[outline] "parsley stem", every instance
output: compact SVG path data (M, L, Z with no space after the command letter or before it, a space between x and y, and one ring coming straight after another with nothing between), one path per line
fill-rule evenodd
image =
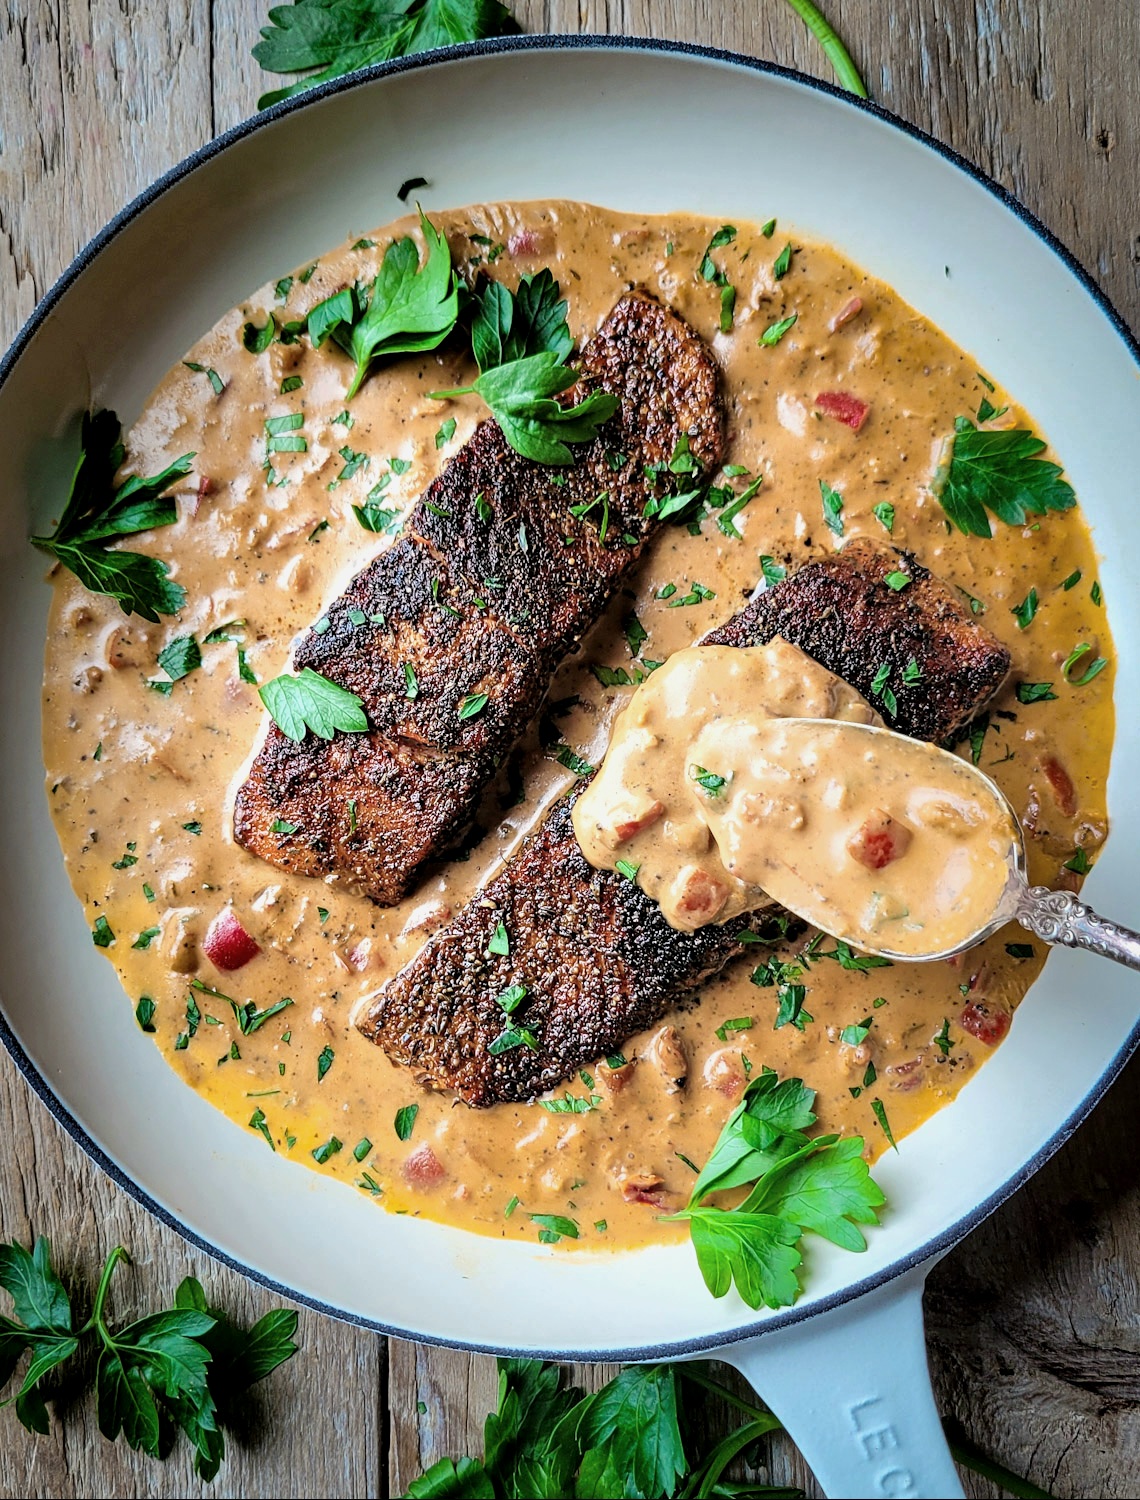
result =
M843 42L812 0L788 0L789 4L803 20L819 42L832 65L839 83L850 92L861 98L869 98L868 91Z
M725 1469L749 1445L782 1426L777 1417L770 1415L763 1418L746 1423L719 1442L708 1455L683 1492L684 1500L705 1500L713 1494ZM784 1493L796 1494L794 1490Z
M972 1443L964 1438L944 1421L950 1452L956 1462L989 1480L1018 1500L1052 1500L1050 1492L1017 1475L986 1455Z
M697 1366L685 1363L679 1367L679 1373L686 1379L716 1395L754 1421L769 1419L779 1425L770 1412L740 1397L726 1387L703 1373Z
M90 1316L82 1331L96 1330L105 1344L110 1344L112 1340L106 1328L103 1317L103 1311L113 1274L120 1260L131 1261L126 1248L118 1244L110 1253L103 1269Z

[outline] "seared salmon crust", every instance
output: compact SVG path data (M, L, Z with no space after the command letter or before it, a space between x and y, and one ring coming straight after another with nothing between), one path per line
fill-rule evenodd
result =
M370 1002L356 1020L362 1033L433 1087L453 1090L471 1106L531 1100L646 1029L743 949L739 935L756 925L748 915L686 934L669 927L656 904L628 878L589 866L580 850L571 825L572 796L560 801L543 827L525 840L505 869ZM705 638L705 642L751 647L779 635L849 682L873 702L890 727L936 743L957 736L999 688L1010 669L1009 651L975 620L958 595L906 554L854 539L841 553L804 566ZM509 1023L496 999L513 986L526 986L526 998L509 1019L532 1034L537 1045L490 1051ZM893 711L874 688L885 663L897 704ZM500 922L508 935L509 954L491 954L488 946ZM904 570L913 582L900 591L885 583L886 574Z
M659 523L643 513L655 486L645 466L668 465L683 435L701 471L713 470L722 459L724 422L715 361L690 326L645 293L625 294L581 353L572 400L599 389L619 397L621 407L595 440L575 449L573 466L555 468L532 463L511 449L495 421L484 421L415 506L398 541L372 561L295 647L294 667L312 669L361 697L370 732L292 742L273 723L235 802L235 839L251 853L295 873L321 877L334 872L382 906L398 903L413 887L425 862L443 856L469 825L483 788L536 712L556 665L599 616L621 578Z

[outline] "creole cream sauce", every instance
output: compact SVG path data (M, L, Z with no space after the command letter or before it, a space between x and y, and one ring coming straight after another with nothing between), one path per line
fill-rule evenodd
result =
M1031 828L1030 877L1055 883L1079 846L1092 854L1105 833L1104 790L1112 736L1112 665L1083 687L1064 682L1060 664L1079 641L1112 659L1105 617L1095 597L1096 560L1079 511L979 539L950 532L927 486L956 415L973 415L985 390L972 361L884 285L825 247L792 238L790 270L778 280L772 266L789 237L746 224L711 256L738 292L731 333L719 333L720 291L699 269L718 222L679 214L655 220L553 201L439 213L457 265L507 281L549 265L568 299L571 332L585 340L627 285L641 283L670 303L707 338L723 369L732 462L764 476L759 495L736 517L737 539L706 520L699 535L666 527L550 690L550 709L484 801L486 836L395 910L381 911L336 884L289 877L234 846L231 797L265 721L251 675L261 684L289 667L290 643L389 538L364 532L351 511L376 485L398 516L465 441L484 412L474 396L434 403L424 393L469 383L470 359L451 347L377 369L345 413L350 364L338 349L277 340L260 356L242 347L242 324L297 320L343 284L374 275L389 238L414 227L411 217L296 270L268 266L272 280L208 331L185 358L219 372L225 391L180 363L162 380L127 438L127 471L151 473L187 450L196 453L191 477L177 487L178 523L127 544L165 559L189 596L181 617L150 626L57 569L45 673L43 726L49 800L74 887L92 923L105 916L115 939L103 952L118 969L132 1008L144 994L155 1002L153 1038L176 1072L246 1130L260 1119L276 1151L373 1194L383 1206L533 1241L532 1212L574 1217L583 1247L619 1247L682 1234L628 1188L661 1182L666 1203L687 1196L693 1162L706 1157L750 1067L801 1075L817 1092L822 1125L863 1134L871 1156L887 1146L870 1104L881 1101L897 1140L951 1098L993 1048L958 1024L965 1008L1003 1018L1017 1004L1044 958L1011 957L1001 934L957 965L856 970L813 956L803 976L811 1022L774 1029L778 990L750 982L754 963L742 960L703 987L700 1003L669 1018L674 1033L631 1039L624 1053L637 1061L620 1091L603 1066L574 1088L601 1101L589 1114L551 1114L538 1104L473 1111L418 1086L352 1029L348 1016L490 875L572 778L549 754L556 736L597 765L629 687L602 687L591 666L633 670L631 616L648 632L638 660L663 662L735 612L758 582L761 555L788 569L841 543L823 523L819 480L842 493L844 534L887 538L873 507L894 504L893 540L978 600L986 624L1012 647L1015 668L977 752ZM213 914L230 904L263 953L233 976L214 972L198 947ZM203 665L164 694L150 687L163 645L192 631L200 641L224 625L232 639L203 645ZM250 1036L241 1035L226 1001L189 988L192 977L242 1003L294 1002ZM860 432L815 412L816 393L849 390L871 404ZM302 412L307 452L266 454L266 418ZM406 1184L401 1165L420 1144L430 1142L448 1177L430 1192ZM1053 681L1056 700L1021 705L1015 681ZM757 342L764 328L795 311L799 319L775 347ZM1041 602L1025 631L1011 611L1034 587ZM419 1108L407 1141L393 1128L397 1110ZM840 1040L842 1029L874 1015L859 1046ZM201 1016L191 1036L186 1009L192 993Z
M757 648L693 647L677 653L642 684L616 722L604 763L571 814L579 843L591 864L623 874L655 898L670 925L688 931L777 903L828 933L872 952L924 958L962 948L999 915L1019 840L1007 807L976 769L951 753L884 730L866 700L779 637Z

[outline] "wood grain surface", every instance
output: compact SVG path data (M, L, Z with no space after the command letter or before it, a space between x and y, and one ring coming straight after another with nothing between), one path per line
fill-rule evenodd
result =
M1140 1067L1133 1063L1091 1121L1035 1180L942 1263L928 1285L929 1340L940 1406L976 1443L1061 1496L1129 1496L1140 1488L1140 1164ZM824 0L876 100L946 141L1019 196L1076 253L1134 329L1140 329L1140 9L1135 0ZM266 82L249 55L270 0L4 0L0 7L0 346L5 345L73 254L127 200L199 144L253 112ZM0 1496L394 1496L439 1455L482 1452L482 1419L495 1398L492 1360L389 1341L306 1311L301 1320L302 1353L255 1393L249 1418L213 1488L195 1482L183 1449L162 1466L99 1437L90 1396L66 1387L55 1405L51 1436L30 1438L7 1411L0 1414ZM114 1294L121 1310L156 1308L188 1271L200 1276L219 1305L251 1320L278 1300L195 1251L111 1184L54 1122L5 1056L0 1056L0 1239L50 1234L67 1279L87 1289L106 1251L121 1241L135 1256ZM668 36L739 50L829 77L824 55L783 0L516 0L512 7L526 30ZM791 1444L777 1440L767 1449L760 1477L819 1493ZM1048 358L1048 308L1042 309L1042 357ZM970 1476L969 1494L998 1493ZM605 1372L578 1371L592 1385Z

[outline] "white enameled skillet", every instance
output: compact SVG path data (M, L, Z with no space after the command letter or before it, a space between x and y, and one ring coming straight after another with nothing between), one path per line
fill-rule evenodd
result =
M1138 986L1127 971L1095 962L1067 951L1054 953L1001 1049L957 1099L876 1169L891 1207L862 1257L812 1243L805 1296L791 1312L757 1316L733 1298L711 1300L686 1245L599 1256L497 1241L379 1210L361 1195L288 1164L184 1087L136 1025L111 969L96 957L48 820L37 729L48 588L26 535L56 507L74 457L77 413L94 401L132 421L157 379L217 317L267 278L401 212L396 187L419 175L426 209L491 199L576 198L626 210L767 219L833 243L928 315L1022 401L1063 456L1102 554L1104 595L1119 656L1118 704L1140 701L1140 624L1133 581L1135 434L1140 431L1140 350L1077 264L1017 203L945 149L872 106L767 64L678 45L614 39L532 37L462 48L365 71L263 114L199 151L134 202L86 249L42 302L0 367L0 429L4 434L0 688L0 808L8 857L0 868L1 1036L32 1086L69 1132L126 1189L190 1239L261 1281L335 1315L416 1339L569 1360L721 1357L741 1367L785 1421L829 1495L961 1495L930 1397L922 1333L920 1290L930 1264L978 1223L1056 1150L1093 1106L1137 1044ZM1113 833L1089 883L1090 899L1127 919L1140 868L1140 737L1122 713L1109 788Z

